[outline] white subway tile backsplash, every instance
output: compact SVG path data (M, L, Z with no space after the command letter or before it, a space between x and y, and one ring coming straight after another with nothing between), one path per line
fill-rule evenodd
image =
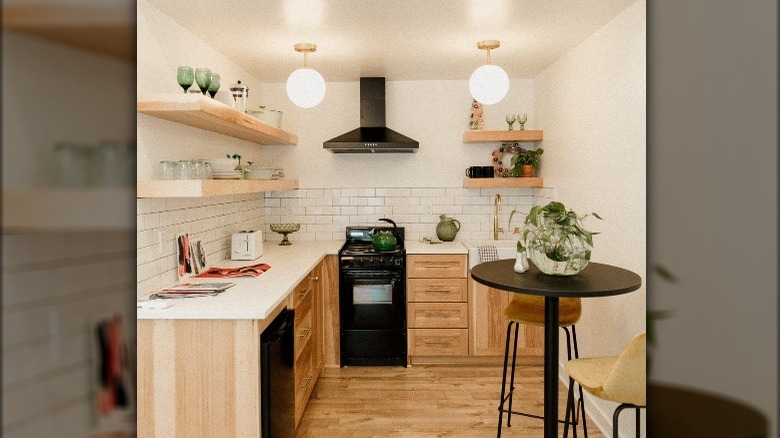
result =
M136 299L131 286L135 274L129 262L134 258L133 240L139 241L139 233L123 232L119 233L57 233L45 236L23 234L5 237L3 265L3 304L2 315L4 352L3 357L4 417L3 436L87 436L92 423L94 400L91 396L93 355L90 351L94 337L91 326L96 315L124 314L125 322L131 319L130 300ZM151 214L160 203L140 202L142 214ZM140 242L148 244L148 237L141 231ZM26 251L5 252L10 247L6 244ZM70 409L79 410L77 414L71 416Z
M468 189L459 187L401 188L381 188L311 188L296 190L268 192L261 196L253 195L138 200L138 232L136 236L137 266L137 294L144 294L176 281L176 236L181 233L190 233L192 239L202 240L210 261L228 256L231 234L241 229L263 229L267 242L279 242L283 237L270 231L268 224L278 222L298 222L302 224L302 230L289 236L293 241L343 239L345 226L378 226L378 217L390 217L407 230L407 239L418 240L424 236L435 236L435 227L442 213L461 221L460 240L473 239L486 239L492 237L494 196L501 194L503 207L498 217L501 227L508 228L508 217L513 208L526 213L534 203L547 202L554 194L554 189ZM521 220L516 216L512 226L521 226Z

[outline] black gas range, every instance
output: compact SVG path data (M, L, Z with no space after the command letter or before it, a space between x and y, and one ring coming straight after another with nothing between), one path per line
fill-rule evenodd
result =
M340 302L341 366L359 365L364 366L386 365L395 366L407 366L406 299L406 255L404 247L404 228L395 226L394 222L392 227L347 227L345 243L339 251L340 281ZM376 232L392 232L397 242L394 248L384 251L375 251L371 235Z

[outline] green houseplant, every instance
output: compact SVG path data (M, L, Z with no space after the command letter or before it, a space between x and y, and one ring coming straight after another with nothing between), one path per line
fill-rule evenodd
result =
M511 160L513 167L510 173L512 176L531 177L533 176L533 171L539 167L540 157L543 153L545 151L541 148L533 150L523 148L513 156Z
M544 206L536 205L531 208L525 219L525 229L523 235L523 240L530 259L542 272L552 275L573 275L581 271L589 262L593 245L593 236L597 233L586 230L581 222L590 215L602 219L595 213L579 215L572 210L567 210L563 203L553 201Z

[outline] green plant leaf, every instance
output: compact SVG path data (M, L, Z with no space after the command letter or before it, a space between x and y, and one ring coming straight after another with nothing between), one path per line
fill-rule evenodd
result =
M676 276L669 271L669 270L662 266L657 264L653 266L653 271L666 281L673 284L677 284L677 280Z

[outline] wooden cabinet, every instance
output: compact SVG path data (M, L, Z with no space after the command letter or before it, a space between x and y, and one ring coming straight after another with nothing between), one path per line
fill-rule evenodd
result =
M323 361L323 304L321 280L322 262L294 289L293 300L295 312L295 362L294 366L295 386L295 423L297 428L322 367Z
M340 327L339 294L339 268L337 255L327 255L321 266L321 285L323 289L322 297L324 302L323 305L324 316L323 314L324 336L323 342L324 354L324 366L335 367L340 367Z
M492 288L478 283L469 278L470 299L472 307L472 319L470 349L472 355L479 356L503 356L505 350L507 321L502 312L513 298L513 293ZM518 354L525 356L542 356L544 343L543 327L521 325L518 340Z
M437 255L409 255L407 267L407 304L408 350L409 356L468 356L468 319L467 284L466 280L467 266L466 256L457 254L441 254Z
M323 322L324 308L322 272L325 264L320 262L294 289L293 293L262 320L233 319L142 319L137 322L137 358L138 376L137 391L138 437L178 436L261 437L261 382L260 375L261 334L283 309L291 307L295 308L294 335L295 425L299 423L321 370L323 362Z
M512 293L481 285L468 277L467 268L467 256L459 254L414 254L408 256L407 275L407 316L409 357L418 358L417 363L479 362L490 362L503 357L505 347L507 320L502 313L513 297ZM519 354L526 358L532 356L539 360L543 355L543 326L521 326L518 341Z

